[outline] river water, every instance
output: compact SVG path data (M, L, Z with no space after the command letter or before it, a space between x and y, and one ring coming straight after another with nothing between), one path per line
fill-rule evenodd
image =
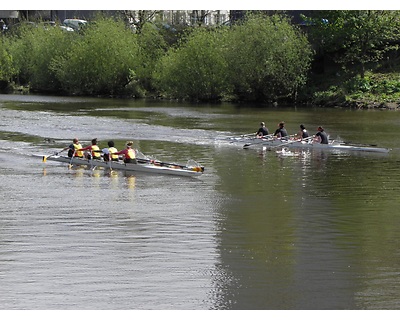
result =
M270 108L228 104L208 105L165 102L23 95L0 95L0 200L0 309L101 310L325 310L400 309L400 163L399 140L400 114L396 111L322 109L290 106ZM70 144L74 136L87 146L92 138L98 138L101 148L112 138L120 150L126 140L133 140L135 148L162 161L184 163L192 159L205 166L204 174L197 178L118 172L110 174L103 170L76 168L50 161L44 163L34 155L49 155ZM390 148L390 154L315 151L283 156L272 150L246 149L223 139L256 131L260 121L265 121L271 132L282 119L290 133L295 133L302 122L313 134L317 125L323 125L332 138Z

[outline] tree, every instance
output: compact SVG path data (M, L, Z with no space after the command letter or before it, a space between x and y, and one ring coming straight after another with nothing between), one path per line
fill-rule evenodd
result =
M352 65L358 65L357 71L363 79L364 77L367 64L381 60L385 52L393 49L397 49L400 32L400 11L368 10L358 10L332 11L329 10L325 11L317 11L310 17L305 17L311 26L311 37L314 43L319 43L324 52L333 55L336 62L341 64L345 67Z
M190 34L188 33L187 38L181 41L177 48L171 48L165 56L161 58L154 74L155 83L159 90L169 96L177 98L193 100L219 100L227 88L227 64L223 55L223 34L226 30L210 30L203 28L195 28Z
M17 71L13 63L13 59L12 55L8 52L7 48L9 47L9 43L8 39L5 38L0 36L0 45L1 43L0 50L0 91L6 88L7 88L10 83L13 76L17 74Z
M306 37L298 29L291 25L289 19L281 15L265 16L257 15L248 17L240 24L236 24L230 29L228 47L225 57L229 67L229 80L234 89L233 93L241 100L268 101L275 101L280 98L291 97L296 94L299 87L305 83L313 52Z
M153 88L151 82L153 73L157 63L167 50L167 44L164 39L160 31L155 25L150 23L146 23L141 29L141 33L137 35L137 42L138 40L140 59L141 63L137 66L136 73L139 79L142 86L147 90L152 90Z
M69 50L62 55L54 56L50 63L50 69L56 76L65 92L72 94L86 95L107 94L115 95L118 94L125 94L127 86L133 84L136 79L136 68L141 64L139 50L136 35L126 28L122 21L116 21L110 18L98 18L95 23L90 23L85 29L83 34L70 44Z
M1 45L0 48L0 81L10 81L12 77L12 76L16 74L16 71L13 65L13 59L11 54L5 49L7 48L9 44L8 39L2 37L0 40Z
M143 27L146 23L153 22L157 15L158 15L162 12L160 11L148 10L123 10L122 13L125 18L126 23L129 25L133 26L133 27L139 35L140 34L142 30Z

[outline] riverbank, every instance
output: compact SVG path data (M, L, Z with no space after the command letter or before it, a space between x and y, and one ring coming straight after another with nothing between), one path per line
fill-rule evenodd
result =
M310 86L306 100L317 106L326 107L338 107L364 109L382 109L395 110L400 108L400 59L396 59L376 68L372 68L365 73L364 77L362 77L354 71L348 69L346 73L338 67L334 67L322 74L315 75L311 76L309 82Z
M312 76L306 88L299 92L299 98L297 103L313 105L324 108L336 108L369 109L396 110L400 109L400 72L368 71L363 79L359 76L353 76L336 70ZM29 87L14 84L10 84L0 92L3 93L28 94L33 93ZM166 99L168 98L158 96L153 93L149 93L143 97L123 96L113 96L113 98L134 99L140 98L153 99ZM276 101L270 105L276 106L283 104L292 103L295 101L289 101L285 99L284 101ZM224 99L224 102L238 102L227 99ZM103 97L111 97L108 95Z

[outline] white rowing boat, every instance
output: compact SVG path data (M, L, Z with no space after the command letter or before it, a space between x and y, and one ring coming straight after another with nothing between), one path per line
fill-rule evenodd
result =
M302 140L288 139L290 140L285 140L266 138L268 139L258 138L248 139L243 146L246 149L251 147L276 148L283 147L288 148L299 149L303 148L323 150L332 150L351 151L383 153L388 153L390 149L380 147L364 145L356 145L348 144L338 141L330 141L329 144L322 144L317 142L313 142L311 137L308 139ZM244 143L242 139L240 143Z
M121 161L108 161L89 159L74 157L72 159L69 157L57 155L52 155L48 156L40 156L45 163L46 160L66 163L73 165L82 165L92 167L90 168L99 167L108 168L112 170L133 171L151 173L184 176L200 176L204 171L204 167L197 164L193 165L181 165L173 163L168 163L155 160L141 159L137 159L138 164L130 163L125 163Z

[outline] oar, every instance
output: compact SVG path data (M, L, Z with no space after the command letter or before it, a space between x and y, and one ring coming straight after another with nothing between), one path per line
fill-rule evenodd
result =
M310 137L309 137L299 140L295 140L280 144L280 145L270 147L269 149L268 147L268 150L272 150L273 148L277 148L291 144L296 142L307 141L313 138L313 136Z
M70 170L72 166L72 162L76 152L75 150L71 157L70 163L69 163L68 167Z
M109 151L108 156L109 166L110 172L111 174L113 170L112 169L112 163L111 165L112 159L112 153L110 152Z
M192 168L187 166L174 163L163 162L156 160L150 159L140 151L136 149L136 154L142 157L143 158L136 158L137 162L140 163L148 163L160 166L174 166L183 169L192 169ZM204 172L204 166L198 166L200 167L196 167L199 171Z
M245 149L253 145L257 145L266 141L262 139L268 139L272 138L273 135L271 134L268 135L263 136L260 138L256 138L255 137L256 141L255 143L248 143L243 146L244 150Z
M379 145L373 144L364 144L358 143L348 142L344 141L343 143L349 145L355 146L366 147L376 147Z
M62 149L62 150L52 154L48 156L43 156L42 161L42 162L46 162L47 158L55 156L64 151L66 149Z
M140 163L147 163L152 164L158 166L177 167L181 169L198 169L198 171L204 172L204 166L192 167L190 167L183 165L175 163L162 162L162 161L146 159L136 158L137 162Z
M248 133L250 134L244 134L240 136L242 137L254 136L257 134L255 133Z

